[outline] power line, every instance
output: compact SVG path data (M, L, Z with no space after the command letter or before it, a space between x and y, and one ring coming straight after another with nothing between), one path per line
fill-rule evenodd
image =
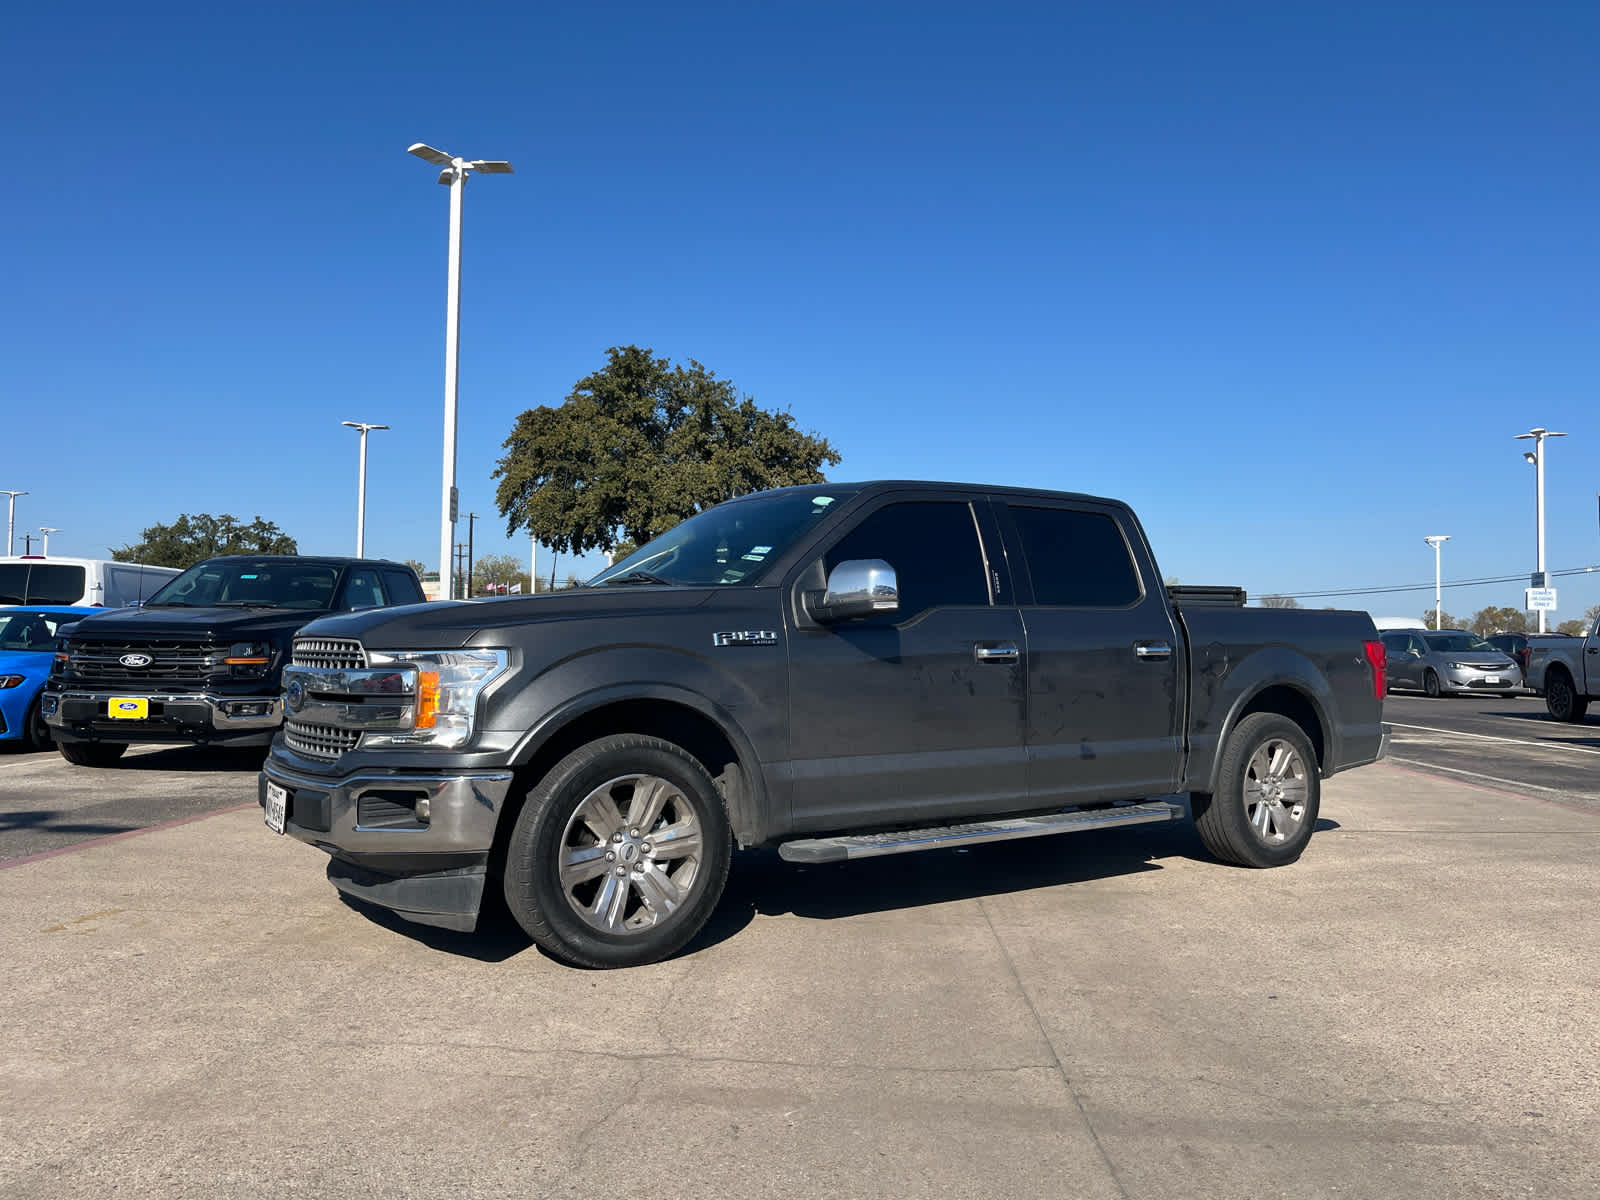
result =
M1432 592L1435 586L1432 582L1414 585L1395 585L1364 587L1292 593L1274 592L1264 594L1288 598L1303 599L1359 595L1391 594L1421 591ZM1465 587L1516 582L1529 578L1526 573L1514 575L1443 581L1441 587ZM1550 577L1563 577L1600 571L1600 564L1545 572Z

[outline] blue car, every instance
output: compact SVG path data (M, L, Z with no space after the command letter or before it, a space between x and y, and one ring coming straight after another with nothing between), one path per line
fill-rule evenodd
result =
M90 615L106 611L100 608L68 606L33 605L0 607L0 742L20 740L30 748L41 749L51 745L49 729L40 716L39 699L50 670L59 629Z

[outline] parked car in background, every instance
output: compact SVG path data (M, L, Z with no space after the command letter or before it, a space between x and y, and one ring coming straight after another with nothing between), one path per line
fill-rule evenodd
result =
M1583 720L1590 701L1600 697L1600 619L1591 626L1586 638L1545 638L1533 644L1527 680L1530 687L1545 697L1548 713L1557 720L1576 723Z
M22 742L32 749L43 749L51 744L50 732L40 713L40 697L49 672L60 632L81 618L101 610L78 606L20 606L0 609L0 742Z
M134 742L215 744L244 746L268 744L283 722L282 674L294 635L302 626L328 613L423 602L417 573L401 563L340 557L244 555L210 558L181 573L136 609L99 610L64 637L41 706L63 758L82 766L108 766Z
M1530 662L1534 647L1543 644L1574 646L1580 641L1571 635L1556 633L1503 633L1490 636L1485 640L1492 646L1505 653L1517 663L1522 673L1525 686L1532 687L1528 681Z
M99 559L30 555L26 556L0 556L0 605L21 604L118 608L139 605L181 572L176 568Z
M1523 685L1522 670L1513 659L1468 630L1389 630L1379 634L1386 650L1388 688L1393 689L1417 689L1431 697L1489 691L1509 698L1518 695Z

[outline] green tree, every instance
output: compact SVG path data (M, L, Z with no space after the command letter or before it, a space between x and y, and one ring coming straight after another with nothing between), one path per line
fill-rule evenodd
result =
M228 554L297 554L297 543L276 525L258 516L247 526L231 515L181 514L172 525L157 524L143 530L140 543L111 549L113 560L185 568L210 557Z
M487 554L474 561L472 577L475 594L498 594L503 590L518 584L522 594L530 594L529 577L523 561L511 555L499 554Z
M1498 633L1518 633L1527 631L1527 618L1525 613L1515 608L1489 606L1480 610L1474 615L1468 628L1480 636L1484 637Z
M841 459L826 439L796 429L790 413L767 411L693 359L683 368L636 346L609 348L605 367L577 382L561 406L532 408L519 415L493 477L500 480L496 499L510 537L523 529L557 552L573 554L611 550L623 537L639 546L684 519L724 499L769 488L823 481L822 467Z
M1443 614L1442 624L1435 624L1435 609L1429 608L1423 612L1423 622L1425 627L1429 629L1457 629L1464 628L1464 623L1458 618L1446 611Z
M1557 632L1578 636L1585 636L1600 616L1600 603L1589 607L1581 619L1576 618L1561 622L1557 627Z
M1295 598L1288 596L1273 594L1262 596L1260 603L1263 608L1296 609L1302 607Z

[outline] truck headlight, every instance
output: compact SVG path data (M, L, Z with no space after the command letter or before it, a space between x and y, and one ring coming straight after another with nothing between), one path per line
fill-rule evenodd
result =
M362 735L362 748L389 747L454 749L466 744L472 734L481 693L507 668L507 651L496 649L473 649L452 651L402 652L367 651L368 665L406 668L405 674L412 678L415 698L412 729L397 732L369 731Z

